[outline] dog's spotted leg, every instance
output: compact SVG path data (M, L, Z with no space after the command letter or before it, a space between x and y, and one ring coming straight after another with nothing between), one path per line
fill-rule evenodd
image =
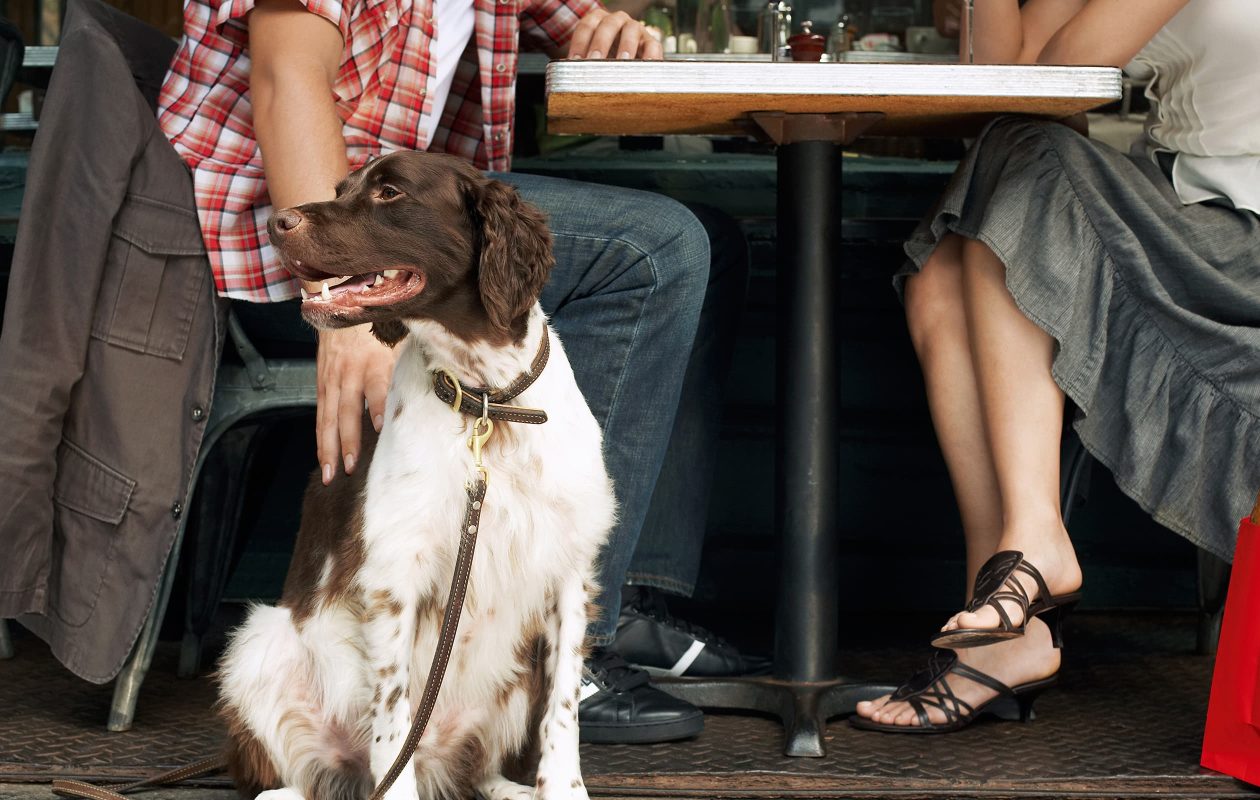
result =
M263 791L256 796L255 800L305 800L302 795L292 788L282 788L271 790Z
M574 576L563 585L558 593L552 657L548 666L551 671L551 690L542 720L541 739L541 754L535 786L535 800L587 800L588 796L581 775L579 759L578 718L577 714L583 665L588 595L580 576Z
M534 796L533 788L513 782L500 775L497 775L482 782L476 788L476 794L479 800L533 800Z
M393 763L404 742L410 727L411 704L409 695L411 647L416 615L415 606L409 602L405 603L388 590L378 589L366 593L366 607L364 633L370 671L369 677L372 687L369 763L374 785L379 785ZM387 800L415 800L418 796L415 769L404 769L386 795Z

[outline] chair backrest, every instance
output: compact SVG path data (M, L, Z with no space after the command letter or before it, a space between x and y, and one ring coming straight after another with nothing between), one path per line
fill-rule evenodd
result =
M9 20L0 18L0 104L5 100L17 76L18 71L22 64L24 46L20 30Z

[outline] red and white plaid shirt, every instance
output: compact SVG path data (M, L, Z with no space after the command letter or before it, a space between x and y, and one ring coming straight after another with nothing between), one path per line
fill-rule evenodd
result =
M565 48L578 20L598 5L598 0L473 0L475 25L471 41L458 66L432 142L426 142L419 122L422 114L433 112L425 88L435 75L436 64L430 56L434 34L433 0L303 0L307 9L338 25L346 45L334 92L352 170L378 155L409 148L461 155L483 169L506 171L509 167L519 38L539 49ZM264 303L298 296L298 283L279 265L266 234L266 222L272 211L252 119L246 20L255 0L188 0L185 10L185 34L162 88L158 114L163 130L192 171L201 226L219 294Z

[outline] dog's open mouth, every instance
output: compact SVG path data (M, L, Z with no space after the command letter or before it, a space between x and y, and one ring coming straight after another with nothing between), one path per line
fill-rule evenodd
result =
M387 269L382 271L349 276L329 276L321 281L320 291L312 293L302 289L303 307L333 310L392 305L419 295L425 287L425 277L422 273L406 269Z

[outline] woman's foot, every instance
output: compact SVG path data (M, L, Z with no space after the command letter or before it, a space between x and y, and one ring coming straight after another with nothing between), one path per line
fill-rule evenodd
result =
M1025 636L987 646L957 651L959 661L1012 687L1048 678L1058 672L1060 664L1060 651L1053 646L1049 628L1037 618L1028 623ZM856 712L859 716L880 724L903 726L919 726L920 722L917 711L908 701L892 701L890 695L871 701L858 703ZM973 708L978 708L999 694L993 689L955 673L944 679L956 697ZM926 711L932 725L944 725L950 721L939 708L929 706Z
M1082 584L1082 573L1066 529L1057 517L1053 524L1054 534L1046 536L1046 526L1038 526L1031 535L1007 534L999 543L998 551L1017 551L1023 553L1023 562L1039 571L1051 596L1058 596L1078 591ZM992 605L985 605L972 612L963 611L956 614L941 627L942 632L957 630L997 630L1004 624L1001 616ZM1020 582L1031 604L1046 599L1035 578L1023 571L1016 571L1011 578ZM1016 630L1025 623L1025 612L1015 600L999 600L1009 619L1010 627Z

